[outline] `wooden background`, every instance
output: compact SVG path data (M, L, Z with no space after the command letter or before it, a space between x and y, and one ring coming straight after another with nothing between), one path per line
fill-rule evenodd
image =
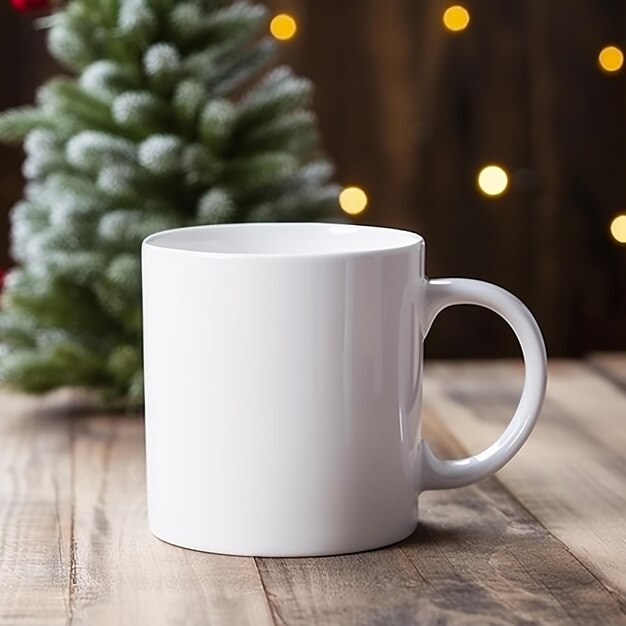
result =
M626 209L626 73L606 77L596 66L597 52L608 43L626 44L626 4L621 0L485 0L465 2L473 17L469 29L453 36L440 26L445 3L438 0L271 0L272 9L295 13L300 27L297 39L283 45L283 58L317 84L316 108L320 117L326 149L337 164L340 183L362 185L370 197L370 208L356 221L419 230L428 241L428 273L432 276L460 275L493 281L518 294L535 313L545 333L550 354L574 356L593 350L626 349L626 246L613 243L608 230L612 216ZM34 89L53 68L43 52L42 33L33 32L26 17L13 14L7 0L0 0L0 107L31 101ZM456 310L443 313L427 342L427 355L441 357L517 355L518 348L506 325L484 310ZM20 151L0 148L0 265L6 265L6 213L20 194ZM490 162L500 163L513 174L509 193L498 199L486 199L475 190L477 169Z

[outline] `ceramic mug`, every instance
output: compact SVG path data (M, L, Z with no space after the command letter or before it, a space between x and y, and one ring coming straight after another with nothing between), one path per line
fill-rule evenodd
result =
M494 473L517 453L533 428L542 405L546 382L546 354L540 331L528 309L515 296L492 284L459 278L429 280L424 273L425 241L416 233L386 228L330 223L250 223L192 227L156 233L144 240L142 250L148 515L151 530L158 538L179 546L224 554L266 556L307 556L346 553L381 547L402 540L415 531L418 518L417 496L422 491L468 485ZM482 453L455 461L438 458L420 436L420 405L422 381L422 342L439 311L455 304L474 304L493 310L507 321L518 337L525 361L525 382L518 408L502 436Z

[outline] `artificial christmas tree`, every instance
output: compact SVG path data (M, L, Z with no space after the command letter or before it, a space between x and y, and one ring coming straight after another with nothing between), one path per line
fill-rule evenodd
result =
M310 110L311 84L284 67L267 72L275 51L275 43L262 35L267 22L266 8L248 3L213 0L72 0L50 18L49 49L56 59L79 76L55 78L40 89L35 107L9 111L0 116L0 139L24 142L27 157L23 169L27 182L24 200L12 209L12 255L18 265L7 274L0 304L0 382L35 393L67 385L97 389L105 399L139 403L142 396L140 325L140 242L147 234L170 227L237 221L300 221L331 217L336 212L338 188L328 183L333 167L319 155L316 119Z

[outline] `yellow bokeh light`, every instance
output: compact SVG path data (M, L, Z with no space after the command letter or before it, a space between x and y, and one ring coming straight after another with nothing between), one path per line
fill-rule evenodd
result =
M339 202L342 210L346 213L352 215L356 215L362 213L366 208L368 201L366 193L360 187L351 186L343 189L339 196Z
M456 32L466 29L470 21L470 15L468 10L464 7L460 5L454 5L449 7L444 11L443 18L443 24L449 31Z
M621 214L613 219L610 226L610 230L611 234L616 241L620 243L626 243L626 214Z
M499 196L508 188L508 174L503 168L497 165L489 165L482 168L479 173L477 181L478 187L485 195L492 196Z
M598 63L601 69L609 73L617 72L623 66L624 58L623 52L616 46L611 45L603 48L600 52L598 58Z
M289 40L295 36L297 29L297 24L294 18L290 15L282 13L275 16L270 23L270 32L277 40Z

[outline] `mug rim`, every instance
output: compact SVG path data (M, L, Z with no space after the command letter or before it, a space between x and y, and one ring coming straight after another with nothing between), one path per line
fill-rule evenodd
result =
M169 229L150 234L142 241L142 248L147 247L177 253L199 255L212 258L275 258L348 257L368 255L377 255L405 251L424 244L424 237L412 231L388 227L337 222L240 222L232 223L189 226ZM234 245L229 249L207 249L207 239L198 237L198 234L215 233L227 234L248 231L277 231L290 229L295 233L299 230L310 232L316 230L316 237L325 232L326 239L343 239L342 235L361 233L363 241L355 248L337 246L338 241L333 242L335 247L327 249L316 248L303 250L296 248L290 249L246 250L235 245L234 238L230 243ZM368 240L373 243L367 244Z

